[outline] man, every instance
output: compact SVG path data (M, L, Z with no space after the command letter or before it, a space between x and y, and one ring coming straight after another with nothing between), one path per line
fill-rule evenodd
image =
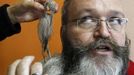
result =
M125 33L125 28L127 24L127 19L123 13L123 11L121 7L120 0L66 0L64 4L63 9L61 35L63 46L63 48L62 55L58 57L54 57L49 60L44 64L43 65L43 75L45 74L52 75L127 75L128 64L129 60L128 55L129 57L129 50L130 42L127 37ZM15 71L17 75L25 75L23 74L29 75L29 66L31 63L33 59L33 57L25 57L21 62L21 60L17 60L17 62L14 62L9 69L9 75L10 75L10 74L12 70L14 74L11 74L15 75ZM31 74L36 75L41 75L42 73L42 64L38 63L38 66L37 63L32 66L31 70ZM24 63L26 64L28 65L24 66ZM28 68L26 69L24 71L24 68Z

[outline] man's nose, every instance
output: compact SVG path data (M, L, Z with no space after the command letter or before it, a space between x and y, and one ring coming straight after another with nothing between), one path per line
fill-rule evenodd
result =
M101 37L106 38L110 37L110 32L108 28L107 23L105 21L101 21L98 26L95 32L94 33L94 37Z

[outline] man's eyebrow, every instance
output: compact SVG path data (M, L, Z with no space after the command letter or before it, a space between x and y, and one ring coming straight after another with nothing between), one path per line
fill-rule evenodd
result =
M80 17L83 16L83 15L88 14L89 15L99 16L99 14L96 9L88 9L88 8L87 9L85 8L78 11L77 16L79 16ZM85 13L85 14L84 13Z
M114 15L120 17L125 17L125 16L122 12L114 10L110 10L109 12L112 17Z
M96 12L97 14L97 10L95 9L85 9L87 8L80 10L80 13L79 14L86 12L95 13Z
M83 16L93 14L91 13L95 10L89 9L83 8L85 9L80 9L75 13L76 14L72 16L74 17L69 20L70 21L72 21L82 18Z
M89 9L85 9L87 8L80 10L81 11L77 14L80 15L84 13L88 13L95 16L99 16L99 11L98 13L96 9L91 9L93 8ZM120 11L115 10L111 10L107 12L111 14L108 15L113 15L121 17L125 17L125 15Z

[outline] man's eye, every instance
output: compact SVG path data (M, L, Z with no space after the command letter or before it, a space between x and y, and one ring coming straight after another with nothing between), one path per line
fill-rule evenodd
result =
M84 17L80 19L79 18L78 26L82 27L83 28L91 28L95 26L96 26L96 19L92 17L88 16L87 16L85 17Z
M87 16L85 17L84 17L80 19L79 20L79 24L89 24L93 21L92 17L88 16Z
M109 20L109 23L112 25L122 25L124 20L123 20L119 18L113 18Z

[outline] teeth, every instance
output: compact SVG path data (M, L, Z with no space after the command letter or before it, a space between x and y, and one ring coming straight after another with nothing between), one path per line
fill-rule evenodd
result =
M100 46L98 47L96 48L98 49L106 49L108 47Z
M100 46L100 47L97 48L103 49L107 47Z
M98 49L108 49L106 50L112 49L110 47L106 46L99 46L95 48Z
M111 48L109 46L105 46L104 44L104 46L102 45L95 48L98 50L105 51L111 51Z

